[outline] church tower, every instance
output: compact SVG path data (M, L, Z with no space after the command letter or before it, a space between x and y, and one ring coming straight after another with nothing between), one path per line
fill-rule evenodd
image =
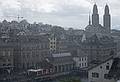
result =
M92 25L94 26L98 26L99 24L99 18L98 9L96 4L94 4L92 17Z
M91 21L90 14L89 12L89 25L91 25Z
M110 33L111 29L111 17L109 13L109 8L107 4L106 4L105 9L104 13L105 11L103 18L103 22L104 28L106 28L107 33Z

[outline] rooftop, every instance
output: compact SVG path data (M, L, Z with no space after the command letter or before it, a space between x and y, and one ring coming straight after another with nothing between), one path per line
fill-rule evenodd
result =
M53 57L61 57L72 56L71 53L59 53L55 54L52 54Z
M36 72L44 70L42 69L29 69L28 71L30 72L31 71L32 72Z

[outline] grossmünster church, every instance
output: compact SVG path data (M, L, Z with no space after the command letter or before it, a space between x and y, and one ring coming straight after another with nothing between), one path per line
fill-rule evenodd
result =
M87 25L85 29L86 33L90 34L88 33L93 34L91 33L98 34L108 34L106 35L110 34L111 30L111 17L109 11L109 6L106 4L105 6L103 18L103 24L102 26L99 22L99 18L98 9L96 3L95 5L94 3L92 16L91 18L89 14L89 25ZM91 19L92 18L92 21Z
M92 18L89 14L89 24L87 25L85 29L85 33L83 34L81 47L82 51L84 51L88 56L88 63L89 63L95 60L103 61L105 57L106 58L107 57L116 55L116 49L117 51L116 42L115 44L114 39L111 34L111 17L109 11L109 6L106 4L105 6L103 18L103 24L102 26L99 22L99 18L98 9L96 4L95 3L93 7Z

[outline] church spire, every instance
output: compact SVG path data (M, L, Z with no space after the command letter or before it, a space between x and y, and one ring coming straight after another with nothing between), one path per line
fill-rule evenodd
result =
M91 21L90 14L89 12L89 25L91 25Z
M104 12L103 20L103 24L106 29L107 32L110 33L111 27L111 17L109 13L109 6L106 4Z
M92 25L97 26L99 25L99 18L98 9L96 4L94 4L93 8L92 21Z
M106 3L105 10L105 14L109 14L109 7Z
M93 14L98 14L98 9L96 4L95 2L93 9Z

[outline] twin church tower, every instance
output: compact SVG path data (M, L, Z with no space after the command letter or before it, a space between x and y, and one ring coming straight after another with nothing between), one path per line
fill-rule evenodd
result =
M90 15L89 18L89 24L86 28L85 27L86 31L90 32L103 33L110 33L111 31L111 17L109 11L109 6L106 4L104 12L103 21L103 27L100 23L99 25L99 18L98 9L96 4L94 4L93 9L92 19L92 23L91 25Z

